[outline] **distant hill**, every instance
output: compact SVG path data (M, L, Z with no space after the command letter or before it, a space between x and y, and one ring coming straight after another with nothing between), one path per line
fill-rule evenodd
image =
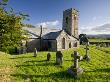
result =
M110 34L97 34L95 35L87 35L88 38L110 38Z

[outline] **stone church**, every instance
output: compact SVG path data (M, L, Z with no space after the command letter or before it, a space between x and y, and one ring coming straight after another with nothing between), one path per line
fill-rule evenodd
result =
M78 35L79 37L78 32L78 11L75 9L71 8L69 9L68 9L64 11L63 12L63 19L62 30L58 29L54 29L44 28L43 27L39 28L25 28L26 31L30 34L29 39L30 40L26 41L26 46L25 44L27 52L32 52L34 49L35 47L37 50L48 51L59 51L72 48L77 48L79 46Z

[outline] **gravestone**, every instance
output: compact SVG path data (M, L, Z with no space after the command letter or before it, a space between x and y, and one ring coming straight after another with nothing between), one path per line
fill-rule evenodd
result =
M49 52L47 55L47 61L50 61L51 55Z
M77 51L74 51L74 64L69 68L67 72L73 76L76 77L81 74L82 74L83 70L83 69L78 66L78 60L79 60L81 56L79 55Z
M19 54L23 54L27 53L27 48L25 44L24 43L20 43L20 46L18 50Z
M108 44L107 42L106 47L109 47L109 43Z
M82 58L88 61L90 60L90 58L88 54L88 49L89 51L88 45L86 45L86 48L84 48L86 51L86 53L84 57Z
M24 46L20 47L18 50L19 54L24 54L28 51L26 51L26 47Z
M27 50L25 46L23 48L23 54L26 54L27 51L25 50Z
M97 43L96 46L99 46L101 44Z
M100 47L103 47L103 43L100 43Z
M34 57L38 56L37 55L37 50L38 49L34 48Z
M106 47L106 43L103 43L103 47Z
M61 65L63 61L63 53L62 55L61 51L57 51L56 54L56 64Z

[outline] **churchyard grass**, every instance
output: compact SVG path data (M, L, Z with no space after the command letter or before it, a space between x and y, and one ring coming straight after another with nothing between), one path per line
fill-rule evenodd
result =
M13 60L9 59L11 58L11 55L1 52L0 53L0 82L11 82L11 78L10 80L11 76L11 74L15 72L14 71L15 69Z
M103 51L99 49L98 50L96 46L89 46L89 50L88 52L90 57L90 61L88 62L84 60L84 61L79 62L79 66L84 70L83 74L76 78L74 78L67 73L67 69L73 64L73 61L71 55L75 49L72 49L63 51L63 64L61 65L56 65L55 63L56 57L55 52L51 52L51 57L50 61L46 61L47 59L47 53L49 52L38 52L37 57L33 57L33 55L34 53L23 54L19 55L9 55L1 53L0 54L0 62L1 60L0 68L3 68L4 66L11 67L9 68L13 71L10 73L9 72L10 76L11 82L75 82L86 82L90 81L95 82L109 82L110 80L110 53L106 53L105 51L110 49L110 48L106 48L102 47L104 51ZM81 46L81 48L78 48L77 51L78 51L80 55L84 56L85 55L85 51L84 46Z
M110 47L99 47L101 48L96 48L106 53L110 53Z

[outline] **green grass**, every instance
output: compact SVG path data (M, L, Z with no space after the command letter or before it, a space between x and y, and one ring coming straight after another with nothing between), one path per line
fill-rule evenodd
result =
M90 42L110 42L110 40L104 39L89 39Z
M10 80L11 76L10 76L14 71L15 69L13 61L9 58L11 58L11 55L1 52L0 53L0 82L10 82Z
M104 52L110 49L110 48L103 48L105 47L100 48L100 49L94 46L90 46L89 54L90 58L91 58L89 62L85 61L83 61L79 62L81 68L85 69L84 70L83 74L76 78L74 78L70 75L67 72L67 70L73 63L71 56L71 53L73 53L73 50L67 50L63 52L63 64L60 66L55 64L55 52L51 52L51 59L48 63L46 60L46 58L47 52L38 52L37 58L33 57L33 53L24 54L18 55L12 55L12 56L4 54L6 55L2 56L4 55L0 55L1 56L0 59L2 63L0 68L1 68L5 66L11 67L10 68L14 71L10 73L11 82L75 82L86 82L90 81L95 82L109 82L110 80L110 52ZM85 55L85 51L83 46L80 46L82 47L76 50L83 56ZM4 61L6 62L2 62L2 60ZM101 50L102 49L104 50Z

